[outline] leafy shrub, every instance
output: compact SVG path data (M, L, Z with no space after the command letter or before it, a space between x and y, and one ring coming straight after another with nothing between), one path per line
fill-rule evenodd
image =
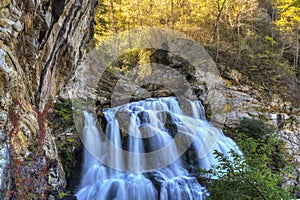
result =
M268 134L271 134L276 130L275 127L269 124L268 124L262 120L255 119L243 118L240 122L238 129L238 131L245 134L250 137L252 137L256 139L262 138Z
M12 175L12 188L6 194L6 198L9 199L23 200L24 199L42 199L46 198L47 183L46 178L47 167L44 146L46 135L46 127L48 114L52 107L51 103L46 104L43 110L41 110L36 108L32 109L37 113L38 129L38 136L34 144L30 148L33 152L27 157L22 156L18 149L22 148L24 144L19 137L20 126L20 114L19 110L20 106L20 102L16 99L13 99L13 103L10 107L9 114L9 118L12 124L12 129L8 133L8 138L10 158L10 168Z
M271 169L267 167L265 162L263 156L257 159L257 165L249 165L243 156L238 155L233 151L230 152L232 159L226 157L221 153L216 151L215 154L219 161L219 165L214 166L211 170L206 171L202 171L203 175L216 179L211 182L207 189L210 194L209 199L220 199L225 200L240 199L244 200L249 199L265 200L280 199L291 199L290 193L285 189L280 186L283 181L282 175L281 177L279 173L274 174Z
M283 141L279 140L277 136L273 134L276 130L274 126L268 124L262 120L254 119L249 119L245 118L241 120L239 127L238 127L234 138L249 160L253 156L257 156L257 154L261 155L265 155L268 160L268 166L275 170L279 170L285 166L285 158L286 150L285 145Z
M72 104L72 100L70 99L61 99L57 101L54 106L54 114L56 118L63 121L63 125L64 124L67 126L73 125L73 119Z
M278 139L278 137L274 134L275 128L267 124L261 120L247 119L243 119L235 134L234 139L243 152L243 156L237 154L233 151L230 151L231 157L230 159L219 152L215 152L216 157L220 163L209 170L200 170L203 176L210 178L212 180L207 189L210 193L210 199L220 199L224 200L229 199L260 199L264 200L279 199L291 199L291 192L298 190L294 188L282 187L284 180L283 176L288 176L293 172L295 168L288 158L284 142ZM285 164L289 162L289 166Z

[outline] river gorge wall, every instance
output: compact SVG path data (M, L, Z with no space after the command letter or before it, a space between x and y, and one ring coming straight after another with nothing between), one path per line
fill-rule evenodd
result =
M16 124L10 112L18 113L19 119L17 123L19 128L16 135L21 143L11 143L19 157L24 160L33 155L32 145L38 140L40 127L38 117L47 107L55 102L59 98L70 98L68 90L75 85L66 85L73 76L76 69L93 47L93 32L95 0L76 0L62 1L58 0L38 1L4 0L0 4L0 138L0 199L4 198L7 191L11 189L11 178L14 174L7 170L9 164L8 135L15 128ZM201 100L206 107L208 118L220 127L229 130L237 126L241 118L263 118L278 128L277 134L285 141L291 155L293 155L299 169L300 165L300 112L299 105L294 105L271 92L267 87L261 86L248 79L235 70L231 70L221 66L217 66L206 52L202 46L195 56L199 65L192 65L180 58L163 51L149 50L134 52L126 57L120 57L111 70L105 71L95 91L85 92L86 97L92 97L97 102L99 118L101 117L101 109L111 105L111 94L117 82L123 81L120 87L122 92L135 90L125 76L126 70L135 73L137 80L146 80L149 75L149 64L154 62L165 66L169 66L168 70L177 70L188 81L196 97ZM79 140L72 128L68 127L64 130L60 129L55 130L49 121L45 124L47 132L43 147L47 158L47 183L52 190L58 190L67 186L66 173L56 148L62 144L71 151L75 148L72 142L66 142L66 137ZM144 87L125 101L134 101L151 97L161 97L175 94L161 84L144 84ZM225 100L220 103L221 107L214 107L212 101L214 94L210 91L220 86L217 91L222 91L222 96ZM169 84L177 85L171 73L155 74ZM299 170L289 182L289 184L299 185ZM121 94L115 96L122 103ZM213 71L204 70L209 66ZM190 93L186 92L186 96L188 99ZM211 83L212 78L217 85ZM58 121L56 127L61 126ZM141 66L134 70L137 65Z

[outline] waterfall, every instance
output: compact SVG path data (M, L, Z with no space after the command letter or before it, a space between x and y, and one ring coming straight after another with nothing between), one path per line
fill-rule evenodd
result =
M107 122L105 130L105 134L115 147L139 156L125 156L107 148L107 152L114 152L111 162L116 169L107 166L93 157L89 151L85 150L84 155L83 174L79 190L76 195L79 200L110 200L114 199L119 200L153 200L157 199L166 200L172 199L177 200L204 200L208 195L204 187L202 187L192 175L199 168L209 169L213 165L219 164L213 153L214 149L226 154L232 149L241 154L240 150L234 142L229 138L223 135L222 131L212 126L205 118L204 109L200 101L194 101L188 100L186 108L181 108L179 103L175 97L165 97L156 99L152 98L137 102L127 103L129 104L103 110ZM85 119L84 136L88 145L97 148L102 143L99 141L99 131L96 126L96 121L91 113L84 112ZM178 140L169 148L159 152L158 158L153 158L149 159L149 152L155 152L162 148L171 144L175 137ZM164 161L170 162L167 166L145 170L147 166ZM182 153L182 144L186 145L185 141L191 141L191 145ZM117 169L128 169L123 171Z

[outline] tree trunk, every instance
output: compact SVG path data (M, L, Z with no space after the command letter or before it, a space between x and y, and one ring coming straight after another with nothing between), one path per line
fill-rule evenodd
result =
M171 0L171 13L172 27L172 33L174 38L174 22L175 24L174 19L174 2L173 1L175 0Z
M216 43L217 47L215 62L218 62L219 58L220 46L220 25L221 17L226 1L226 0L223 1L223 2L219 0L217 0L216 5L217 3L217 14L215 24L215 31L217 35L217 40L216 38L217 45Z
M299 62L299 26L297 26L296 33L296 42L295 40L296 45L295 60L294 62L295 70L297 70ZM297 82L297 78L295 74L295 79Z
M12 1L8 0L1 0L0 7L0 92L1 99L0 108L0 132L1 138L5 138L5 141L0 142L0 148L3 153L0 157L7 161L10 153L10 161L19 160L30 170L30 166L26 166L26 160L37 155L28 147L33 144L43 144L42 148L47 150L41 151L45 164L45 168L50 169L46 161L57 159L57 153L53 144L52 138L47 128L47 120L44 118L59 92L67 82L74 70L80 63L89 49L89 45L93 38L94 14L94 9L96 4L96 0L48 0L40 1L34 0L30 1L16 0ZM12 177L16 186L17 179L27 178L28 180L30 175L25 172L20 172L22 177L17 177L16 171L12 170L17 167L14 162L10 163L11 175L5 170L4 174L0 174L0 199L8 198L9 194L6 190L12 190L10 177ZM63 171L58 164L55 170L57 178L55 183L49 183L48 173L42 175L47 182L45 187L52 189L57 189L66 185ZM0 168L5 169L8 164L6 161ZM22 188L15 188L18 193L22 191ZM36 188L31 188L29 192L36 190ZM9 145L9 148L5 145L6 141ZM23 186L27 180L23 180ZM18 195L21 200L22 195Z

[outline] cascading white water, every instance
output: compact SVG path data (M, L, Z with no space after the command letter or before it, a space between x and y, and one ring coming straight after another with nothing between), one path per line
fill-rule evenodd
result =
M240 150L234 142L219 130L206 121L203 107L199 101L188 101L189 108L181 109L177 100L174 96L156 99L152 98L137 102L134 102L121 106L104 110L104 114L107 122L105 133L108 139L117 147L133 153L137 153L146 156L132 157L124 157L116 152L111 163L119 169L126 167L130 169L130 172L119 171L106 166L96 159L86 150L84 153L83 176L81 181L80 188L76 195L79 200L110 200L114 199L119 200L153 200L157 199L166 200L172 199L177 200L202 200L206 199L207 193L204 187L202 187L190 173L197 168L203 168L207 169L213 165L217 164L217 161L213 154L213 150L217 150L226 155L231 148L241 155ZM171 150L162 152L159 156L161 160L167 160L171 157L182 157L164 168L151 170L144 173L133 173L143 171L141 164L147 162L148 157L146 153L158 150L169 144L177 134L191 138L193 138L193 142L187 153L181 156L179 146L175 146ZM99 141L99 132L96 126L96 121L90 113L84 112L85 119L84 136L88 145L97 148L102 143ZM124 119L118 119L117 115L121 113L127 113L129 124L124 123ZM115 152L115 151L108 149L107 152Z

